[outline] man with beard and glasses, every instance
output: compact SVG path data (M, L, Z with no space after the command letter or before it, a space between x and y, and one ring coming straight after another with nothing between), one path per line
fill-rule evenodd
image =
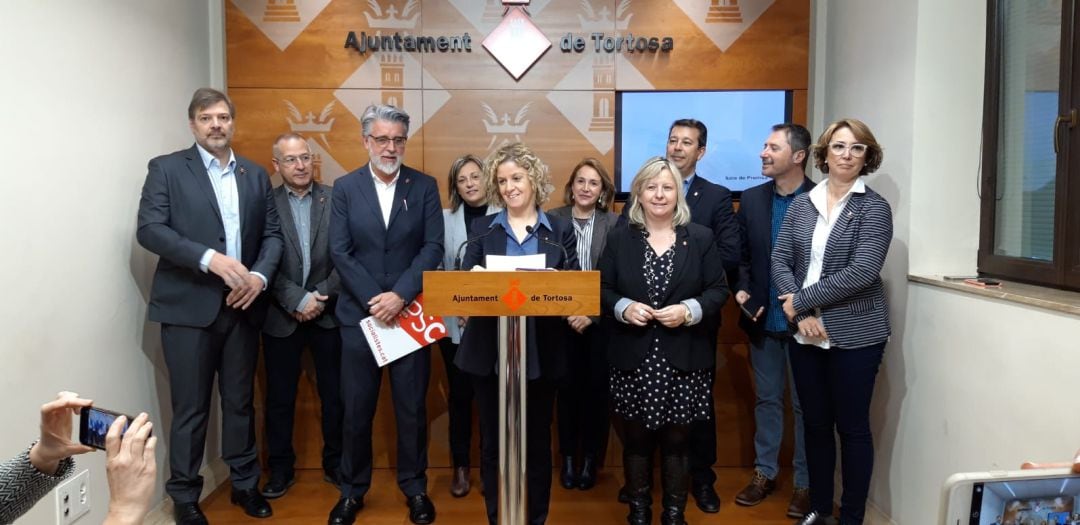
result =
M209 87L196 90L188 107L189 125L195 139L195 146L150 160L139 206L137 240L145 248L160 257L154 275L148 310L149 320L161 323L162 346L169 378L173 418L168 438L170 473L165 489L174 502L174 515L178 525L208 523L198 504L204 479L198 474L202 463L215 374L221 399L222 458L230 468L231 500L251 516L264 519L272 514L270 506L256 488L260 473L255 440L253 394L259 335L266 313L265 289L274 276L282 251L282 239L270 180L265 170L249 160L235 155L230 146L234 131L234 105L226 95Z
M341 470L341 497L329 515L330 525L352 524L372 483L372 433L382 373L358 323L369 316L384 324L393 324L403 309L421 292L423 272L437 269L443 259L444 224L436 179L402 164L411 119L407 113L391 105L370 105L364 112L361 120L364 145L369 153L369 164L337 180L333 191L329 234L331 257L343 284L335 312L341 323L342 354L341 379L345 416ZM430 373L430 353L425 347L385 365L389 372L397 430L397 482L407 501L410 521L421 525L435 521L435 508L427 494L427 421L425 401Z

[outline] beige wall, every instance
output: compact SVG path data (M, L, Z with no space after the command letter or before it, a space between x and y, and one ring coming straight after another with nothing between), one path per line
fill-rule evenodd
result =
M0 385L0 411L3 415L0 454L6 458L25 448L38 434L38 408L62 389L74 390L108 408L131 413L151 412L158 436L166 435L168 393L156 326L145 323L146 298L154 260L133 241L138 197L149 157L188 146L192 141L186 122L186 105L194 88L223 78L219 42L217 59L210 58L215 39L208 29L216 18L220 27L220 2L119 0L107 2L5 2L3 9L4 29L0 34L0 56L5 72L0 88L4 102L3 141L7 162L4 178L7 198L0 208L0 241L6 298L0 305L0 332L4 377ZM80 522L101 523L108 503L103 452L78 457L78 470L91 469L91 514ZM20 523L55 523L54 499L50 494ZM166 456L162 446L157 453L162 473ZM163 479L159 479L156 495L160 497Z

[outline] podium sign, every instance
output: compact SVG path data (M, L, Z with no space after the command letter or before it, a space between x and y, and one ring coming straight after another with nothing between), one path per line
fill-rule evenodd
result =
M527 518L526 476L525 455L526 448L525 417L527 407L525 354L527 338L525 316L600 315L600 274L596 271L525 271L507 272L485 271L430 271L423 274L424 307L428 313L443 316L498 316L499 357L496 371L499 387L499 523L505 525L525 525Z
M598 271L523 271L511 272L489 271L435 271L423 273L423 286L426 312L433 315L472 316L543 316L600 315L600 275Z

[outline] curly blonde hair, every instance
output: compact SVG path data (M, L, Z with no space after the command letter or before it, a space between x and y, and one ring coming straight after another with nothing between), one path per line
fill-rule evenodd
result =
M519 142L514 142L501 147L489 156L484 163L485 190L490 202L496 203L501 207L505 208L506 204L501 194L498 190L497 171L499 166L508 162L512 162L526 171L533 191L536 205L541 207L554 191L554 187L551 183L548 167L540 160L530 148Z

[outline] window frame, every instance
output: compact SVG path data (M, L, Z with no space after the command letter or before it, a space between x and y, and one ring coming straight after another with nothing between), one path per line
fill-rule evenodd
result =
M986 24L986 61L984 91L983 132L980 220L980 234L977 265L980 274L1057 288L1080 290L1080 154L1070 154L1080 151L1080 125L1058 121L1055 138L1060 134L1055 176L1053 256L1051 262L994 254L996 226L999 124L1001 91L1001 72L1003 51L1004 21L1000 15L1007 0L988 0ZM1080 108L1080 102L1076 98L1080 91L1080 69L1075 62L1080 56L1076 32L1080 13L1074 0L1062 0L1061 47L1059 78L1059 116L1064 112L1063 108Z

